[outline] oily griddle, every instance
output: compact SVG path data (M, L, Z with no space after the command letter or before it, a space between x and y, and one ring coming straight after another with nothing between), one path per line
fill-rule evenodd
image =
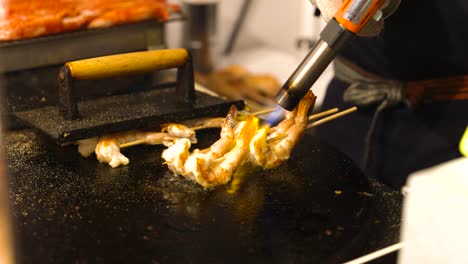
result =
M366 238L373 205L367 180L353 162L343 154L307 135L295 149L289 161L273 171L244 167L245 175L235 178L230 184L211 190L207 190L184 178L172 174L161 161L162 146L140 146L124 150L124 154L130 159L130 165L113 169L106 164L99 164L95 157L85 159L78 154L75 145L61 148L48 138L33 130L7 132L5 146L8 160L11 208L13 215L18 262L94 263L110 262L155 263L333 263L359 256L359 251ZM207 146L217 139L219 130L210 130L199 134L199 147Z

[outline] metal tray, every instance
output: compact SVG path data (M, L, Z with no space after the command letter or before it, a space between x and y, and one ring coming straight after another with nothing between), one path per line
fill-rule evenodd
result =
M164 23L151 21L142 22L122 25L100 29L89 29L23 40L4 42L0 43L0 73L4 73L61 64L68 61L72 61L87 58L113 54L152 49L159 49L165 47L164 38ZM176 20L176 18L169 20L172 21Z
M65 62L107 55L130 52L165 48L164 31L165 23L182 20L185 18L180 14L173 14L169 20L164 23L153 21L148 21L116 26L108 28L82 30L23 40L4 42L0 42L0 74L3 73L1 83L6 99L6 113L3 114L8 121L6 125L10 128L20 128L25 126L23 122L19 121L12 113L53 105L57 104L57 89L58 85L57 78L60 68ZM78 88L84 97L93 97L95 91L89 87L106 87L105 94L110 95L120 94L136 87L146 87L151 86L155 83L169 82L173 81L172 74L158 72L151 76L147 75L115 78L107 80L91 81L78 84Z

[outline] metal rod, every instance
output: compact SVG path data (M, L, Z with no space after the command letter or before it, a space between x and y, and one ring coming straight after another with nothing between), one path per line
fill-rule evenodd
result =
M344 47L344 45L353 39L355 34L341 26L335 19L332 19L321 32L320 39L300 64L286 82L276 96L276 102L282 107L290 111L296 107L299 102L325 70L335 57L338 52Z
M223 53L223 55L227 56L231 53L243 24L245 20L247 14L250 8L252 0L244 0L239 14L234 25L233 30L230 35L227 45Z

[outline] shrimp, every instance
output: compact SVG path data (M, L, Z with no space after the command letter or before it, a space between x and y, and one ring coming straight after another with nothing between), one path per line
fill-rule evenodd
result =
M184 125L180 124L172 123L168 123L170 124L166 124L162 127L161 132L165 132L172 137L181 138L185 138L189 139L192 143L197 143L196 134L194 130Z
M220 139L215 142L208 148L203 150L195 149L189 156L184 166L184 174L179 174L198 182L197 179L202 179L204 173L210 165L211 161L220 158L227 152L233 148L235 144L235 138L237 126L238 109L233 105L228 112L228 113L221 126Z
M234 144L235 128L238 111L235 106L231 106L231 107L222 125L221 126L220 139L218 140L208 148L201 151L197 149L194 151L190 157L192 163L195 156L205 159L215 159L220 157L230 149L232 148ZM180 150L185 148L174 145L184 145L187 143L178 140L172 145L165 144L170 148L163 151L162 156L164 160L165 160L169 167L174 166L183 166L183 164L178 163L178 165L172 164L174 160L169 157L175 156L177 152L180 155L188 156L190 147L186 148L185 152L180 152ZM182 167L177 169L177 171L183 171ZM175 173L176 170L170 169ZM175 174L181 174L180 172Z
M285 119L284 119L278 124L274 127L270 128L268 138L272 138L276 137L280 135L286 134L289 129L294 125L297 112L297 108L296 108L291 111L286 111L285 115Z
M231 180L233 174L245 159L249 151L249 143L256 132L258 125L258 119L252 116L250 116L244 124L242 129L239 134L239 136L235 142L235 146L220 158L214 160L197 158L197 169L202 171L195 179L198 183L207 188L225 184Z
M129 164L129 159L120 152L120 145L127 142L136 140L142 138L146 137L146 132L133 130L131 131L123 132L102 136L100 137L95 149L96 156L100 163L107 163L113 168L117 167L120 165L125 165Z
M233 147L235 143L234 136L235 138L235 130L238 114L238 109L233 105L230 109L227 115L225 120L221 126L220 139L211 145L209 149L201 152L206 152L206 155L213 159L219 158Z
M94 138L90 138L77 141L76 144L78 144L78 151L83 157L87 157L91 156L92 153L94 153L96 146L99 140L99 137L92 137Z
M184 175L184 165L189 155L189 151L191 144L190 140L185 138L181 138L175 140L174 144L169 147L162 152L162 158L164 159L170 170L179 175Z
M221 126L220 139L218 140L208 148L203 150L196 149L191 154L189 151L191 144L186 140L176 140L173 145L169 145L167 149L163 151L162 156L171 171L175 174L184 176L195 181L202 173L207 168L201 168L201 166L208 164L208 160L213 160L220 157L233 147L235 132L236 120L239 112L235 106L231 106L229 111Z
M239 165L244 161L249 149L249 142L255 134L258 124L258 119L252 116L246 119L247 121L237 123L236 119L238 112L236 107L232 106L222 126L220 134L220 139L208 148L203 150L196 149L191 153L189 152L190 144L189 140L177 140L175 144L163 151L162 156L169 168L174 174L183 176L194 181L207 188L227 183L231 179L233 174ZM242 129L238 128L242 125Z
M95 149L96 157L100 163L107 163L113 168L117 167L120 165L126 165L129 163L129 159L122 154L120 150L119 146L123 138L127 138L130 134L128 131L126 134L122 133L103 136L100 137ZM131 135L135 135L133 134L137 131L131 131Z
M314 107L316 97L310 90L300 102L298 106L293 111L285 113L286 118L280 123L277 126L270 129L268 126L258 130L249 145L250 153L250 160L255 164L267 168L272 168L279 165L290 157L290 153L303 134L308 121L308 110Z

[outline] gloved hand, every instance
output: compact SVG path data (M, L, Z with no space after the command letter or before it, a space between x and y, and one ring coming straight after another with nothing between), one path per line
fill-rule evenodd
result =
M382 30L384 23L384 19L391 15L398 7L401 1L402 0L386 0L386 1L381 11L382 11L383 15L383 19L376 21L372 18L368 23L358 34L360 36L370 37L375 36ZM324 19L328 22L335 14L342 4L344 0L310 0L311 3L319 8Z

